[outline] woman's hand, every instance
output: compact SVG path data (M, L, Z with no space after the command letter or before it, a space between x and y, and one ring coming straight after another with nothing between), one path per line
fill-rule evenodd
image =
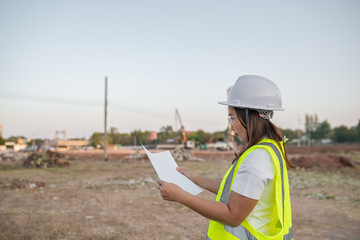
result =
M178 172L179 172L185 176L193 182L196 182L194 181L197 175L192 172L188 169L183 167L178 167L176 168Z
M185 192L178 186L174 184L160 180L158 180L157 183L159 184L158 188L160 191L161 195L164 200L173 201L179 202L183 196Z

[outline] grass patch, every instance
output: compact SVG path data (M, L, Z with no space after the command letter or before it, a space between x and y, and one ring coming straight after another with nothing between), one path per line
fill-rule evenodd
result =
M22 166L11 164L0 164L0 171L16 170L21 169L22 169Z

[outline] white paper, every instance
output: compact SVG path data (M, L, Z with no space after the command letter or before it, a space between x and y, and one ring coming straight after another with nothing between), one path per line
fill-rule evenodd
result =
M177 185L184 190L194 195L196 195L203 191L199 186L194 183L182 174L176 170L178 166L170 152L171 151L165 151L157 153L150 153L143 145L143 147L151 162L159 178L164 181L176 184Z

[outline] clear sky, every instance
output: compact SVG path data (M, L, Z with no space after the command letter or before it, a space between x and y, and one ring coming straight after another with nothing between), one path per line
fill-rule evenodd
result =
M226 91L240 75L255 74L269 78L277 84L282 92L284 112L276 112L273 121L281 128L303 128L305 114L318 115L320 121L328 120L332 127L341 125L356 126L360 117L360 0L236 1L189 0L176 1L69 0L56 1L42 0L0 0L0 122L3 126L3 137L22 135L32 138L54 138L56 130L66 130L68 138L89 137L96 131L104 131L104 78L108 76L108 125L118 128L119 132L130 132L134 130L148 130L159 131L162 126L171 125L175 128L175 109L179 110L185 130L202 129L209 132L226 129L228 108L216 102L226 99Z

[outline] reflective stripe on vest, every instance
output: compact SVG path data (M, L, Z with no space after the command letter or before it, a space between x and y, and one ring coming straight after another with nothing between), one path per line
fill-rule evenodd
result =
M241 225L238 226L234 228L232 228L236 230L228 231L231 229L227 229L226 226L228 226L228 225L225 226L225 230L232 234L241 240L259 240L253 236L246 228ZM292 227L289 229L289 233L283 236L283 240L292 240L293 238L293 229ZM207 235L206 240L211 240Z
M224 226L225 231L235 236L241 240L259 240L253 236L246 228L241 225L234 227L222 223ZM282 189L282 197L283 219L283 225L285 220L284 209L284 200L285 196L284 183L284 174L282 156L277 147L272 143L266 142L262 142L257 145L263 145L271 147L278 159L280 164L281 181ZM226 179L221 196L219 201L223 203L228 204L230 194L230 190L235 170L238 160L236 160L231 169ZM283 236L283 240L289 240L293 239L293 229L291 226L288 233ZM207 240L211 240L207 235Z
M284 180L283 165L282 156L278 149L274 144L266 142L263 142L258 145L264 145L268 146L272 148L276 155L279 160L280 166L282 187L282 199L283 217L283 224L284 222L284 190Z

